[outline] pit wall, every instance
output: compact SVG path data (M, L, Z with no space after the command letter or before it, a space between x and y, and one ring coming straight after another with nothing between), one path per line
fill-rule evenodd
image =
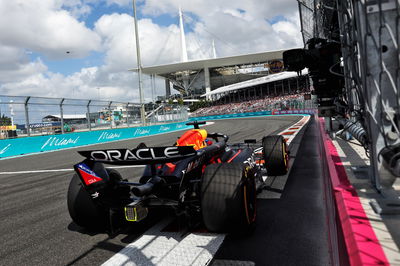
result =
M0 140L0 159L28 154L44 152L69 148L104 143L112 141L124 140L128 139L166 133L192 128L192 126L186 126L184 122L177 123L130 128L112 129L70 133L57 135L37 136ZM304 109L306 110L267 111L244 113L235 114L219 115L200 117L194 117L189 120L197 120L202 121L209 120L228 119L245 117L266 116L271 115L294 114L314 114L314 109Z
M319 118L318 122L321 138L320 137L323 157L322 159L325 163L324 167L327 171L330 183L330 187L335 205L335 214L337 229L338 249L339 257L334 265L349 265L353 266L364 265L390 265L382 247L386 243L380 243L359 198L357 191L350 182L338 152L334 144L325 130L325 122L323 118ZM377 227L375 230L383 230Z

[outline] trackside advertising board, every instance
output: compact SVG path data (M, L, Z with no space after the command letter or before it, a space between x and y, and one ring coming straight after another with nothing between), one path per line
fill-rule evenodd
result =
M296 114L315 114L317 110L313 109L300 109L296 110L283 110L261 111L257 112L239 113L233 114L219 115L215 115L199 117L193 117L188 120L194 121L192 120L206 120L229 119L234 118L249 117L262 116L275 115Z
M103 143L113 141L122 140L165 133L192 128L192 126L186 126L185 122L169 124L130 128L112 129L95 131L77 132L57 135L37 136L21 138L0 140L0 159L2 158L27 154L49 151L82 146L87 145ZM295 110L277 111L279 110L242 113L189 118L191 121L196 120L202 121L224 119L275 115L306 114L313 114L317 112L313 109L304 109L300 110Z
M259 111L261 112L257 112L239 113L233 114L219 115L215 115L199 117L193 117L189 119L190 121L197 120L201 121L202 120L212 120L223 119L238 118L242 117L261 116L270 115L272 114L271 111Z
M177 123L161 125L156 125L143 127L129 128L114 129L94 131L78 132L57 135L39 136L11 139L0 140L0 158L47 151L69 148L87 145L134 138L152 135L170 132L185 129L192 128L192 126L186 126L184 121L180 123Z

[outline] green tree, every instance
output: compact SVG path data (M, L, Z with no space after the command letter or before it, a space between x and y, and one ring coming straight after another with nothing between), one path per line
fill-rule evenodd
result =
M6 116L3 114L0 118L0 126L12 125L11 124L11 118Z
M189 106L191 112L193 112L200 108L202 108L207 107L211 105L209 101L205 100L200 100L199 102L195 102Z

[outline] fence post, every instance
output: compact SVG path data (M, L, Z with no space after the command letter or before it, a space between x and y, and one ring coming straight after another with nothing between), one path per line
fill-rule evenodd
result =
M91 131L91 127L90 114L90 105L92 101L93 100L89 100L87 106L87 123L89 131Z
M66 133L64 131L64 125L63 110L63 103L65 99L63 97L60 102L60 111L61 127L61 132L62 134Z
M177 104L175 108L173 108L172 117L172 121L175 122L176 121L177 113L177 109L178 105Z
M166 120L165 106L164 104L162 109L163 117L163 122L167 121Z
M29 96L28 96L25 101L24 106L25 104L25 115L26 123L27 135L30 136L30 129L29 116L28 107L28 103L31 97Z
M113 118L111 117L113 117L111 111L111 107L112 101L110 101L108 107L109 114L110 120L110 127L112 130L112 122Z
M128 117L129 113L128 114L129 101L126 105L126 123L128 128L129 126L129 121Z

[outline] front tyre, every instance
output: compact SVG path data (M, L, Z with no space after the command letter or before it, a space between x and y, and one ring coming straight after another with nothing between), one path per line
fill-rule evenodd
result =
M230 232L241 231L249 228L254 224L256 217L256 190L254 174L251 168L240 163L226 163L222 164L213 164L206 167L201 186L201 208L203 221L207 229L212 232Z

